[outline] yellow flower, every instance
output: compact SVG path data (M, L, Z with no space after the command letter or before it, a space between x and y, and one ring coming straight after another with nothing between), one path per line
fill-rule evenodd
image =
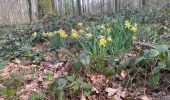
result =
M110 33L111 32L111 28L107 28L109 29L106 29L107 33Z
M87 27L86 30L89 31L90 29L90 27Z
M57 32L61 35L60 36L64 38L68 36L67 35L63 29L61 29Z
M71 35L73 38L77 38L78 36L77 31L74 29L71 30Z
M137 32L137 27L135 26L134 25L131 29L134 33Z
M78 34L77 33L72 33L71 35L73 38L77 38L78 36Z
M42 34L43 37L47 37L48 35L48 33L44 32Z
M88 33L87 36L89 39L92 38L93 35L90 33Z
M77 25L78 27L82 27L83 25L83 23L78 23Z
M127 20L126 20L124 25L126 26L124 27L130 29L131 25L129 21Z
M105 25L101 25L101 28L104 29L105 29Z
M111 36L110 36L106 39L110 42L112 41L112 40Z
M107 42L105 38L101 38L100 41L99 45L102 46L106 44Z
M79 33L82 34L84 33L84 30L79 30Z
M35 32L31 35L33 35L33 37L37 37L37 32Z
M132 40L136 40L138 38L134 36L133 35Z
M71 33L76 33L78 32L74 29L71 29Z
M52 32L48 32L48 36L51 37L55 36L54 35Z
M99 38L100 39L105 37L103 35L99 35L98 39Z

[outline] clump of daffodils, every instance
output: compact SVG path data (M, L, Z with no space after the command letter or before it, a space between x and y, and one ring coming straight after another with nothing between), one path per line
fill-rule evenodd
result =
M87 38L91 39L93 35L90 33L88 33L87 36Z
M137 24L136 24L132 26L130 22L127 20L126 19L124 26L125 24L125 28L127 28L131 30L132 32L136 33L137 31Z

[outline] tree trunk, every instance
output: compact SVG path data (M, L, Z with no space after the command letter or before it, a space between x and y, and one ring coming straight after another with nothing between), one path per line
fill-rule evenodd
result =
M32 16L32 5L31 0L28 0L29 10L29 17L31 23L33 19Z
M78 13L78 15L82 15L81 8L81 4L80 0L77 0Z

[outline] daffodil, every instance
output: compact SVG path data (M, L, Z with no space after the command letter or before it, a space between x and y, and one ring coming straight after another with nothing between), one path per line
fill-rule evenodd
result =
M53 32L48 32L48 36L51 37L55 36L54 35Z
M92 38L93 35L90 33L88 33L87 36L89 39Z
M107 28L106 31L108 33L112 32L111 31L111 28Z
M63 29L61 29L57 32L61 35L60 36L64 38L68 36L67 35Z
M87 27L86 30L89 31L90 29L90 27Z
M83 23L78 23L77 25L78 27L82 27L83 25Z
M134 35L132 38L132 40L136 40L137 39Z
M99 35L98 39L99 38L100 39L105 37L103 35Z
M110 42L112 41L112 40L111 36L110 36L106 39Z
M71 29L71 33L76 33L78 32L74 29Z
M82 34L84 33L84 30L79 30L79 33Z
M126 20L124 25L126 26L124 27L130 29L131 25L131 23L127 20Z
M99 45L102 46L106 44L107 42L108 41L104 38L101 38L99 42Z
M132 26L131 30L135 33L136 31L137 33L137 27L136 26Z
M71 30L71 35L73 38L77 38L78 36L77 31L74 29Z
M42 34L43 37L47 37L48 35L48 33L44 32Z
M72 33L71 35L73 38L77 38L78 36L78 34L77 33Z
M35 32L31 35L33 35L33 37L37 37L37 32Z

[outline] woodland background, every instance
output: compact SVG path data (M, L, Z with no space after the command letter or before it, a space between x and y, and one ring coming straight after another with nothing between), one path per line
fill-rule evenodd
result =
M127 9L147 9L151 8L158 9L166 4L166 3L170 2L170 0L0 0L0 24L16 24L27 23L38 18L38 16L43 16L46 14L50 14L54 13L60 15L67 15L71 16L76 15L86 15L93 14L106 13L110 12L119 11Z

